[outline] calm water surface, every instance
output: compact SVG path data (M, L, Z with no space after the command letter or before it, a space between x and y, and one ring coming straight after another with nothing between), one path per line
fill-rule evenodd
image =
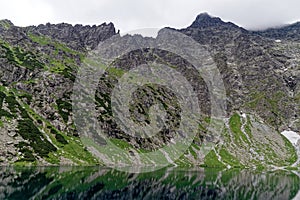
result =
M139 174L123 172L107 168L99 167L40 167L36 168L12 167L2 167L0 177L0 199L107 199L198 199L261 199L265 200L272 199L298 199L297 195L300 189L300 179L297 173L289 171L258 172L246 170L225 170L221 171L216 169L196 169L166 168L150 173L145 173Z

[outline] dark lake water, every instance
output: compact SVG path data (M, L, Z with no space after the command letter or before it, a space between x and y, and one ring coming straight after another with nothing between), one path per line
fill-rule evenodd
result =
M35 168L15 167L2 167L0 177L0 199L103 199L107 200L112 199L205 199L278 199L282 200L296 198L300 188L300 178L296 173L289 171L258 172L247 170L239 170L235 169L222 171L215 169L195 169L167 168L149 173L133 173L123 172L112 169L100 167L39 167Z

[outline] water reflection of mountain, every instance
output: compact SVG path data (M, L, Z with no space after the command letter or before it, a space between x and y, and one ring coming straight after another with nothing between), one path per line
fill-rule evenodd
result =
M73 167L56 167L34 168L1 168L0 177L0 199L106 199L261 199L265 200L270 199L292 199L300 189L300 177L289 171L260 172L256 172L245 170L231 170L219 171L216 169L188 169L168 168L157 171L151 173L137 174L122 172L106 168L86 167L77 168Z

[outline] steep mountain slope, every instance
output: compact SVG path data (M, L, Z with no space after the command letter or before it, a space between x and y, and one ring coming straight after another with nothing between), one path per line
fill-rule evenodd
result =
M250 112L254 111L271 125L278 129L282 129L288 126L295 126L294 129L299 131L299 124L293 123L299 119L298 115L299 113L299 85L297 84L299 80L299 48L297 42L283 41L279 44L274 40L260 37L255 33L253 34L229 23L220 22L220 19L212 18L205 14L197 16L196 22L187 28L180 31L192 37L200 43L207 46L214 57L223 76L229 99L230 106L229 110L238 110L242 109L246 112ZM207 28L205 24L211 24Z
M170 142L176 133L180 116L180 110L172 92L156 85L150 85L143 87L133 95L134 101L130 110L135 121L142 125L148 122L147 113L151 105L158 101L163 103L168 112L168 129L162 130L155 138L134 140L119 129L112 117L110 97L113 86L121 76L133 67L150 61L169 65L190 79L197 94L202 110L198 134L188 151L176 163L182 165L196 165L224 167L228 166L243 167L291 166L297 159L296 153L291 143L279 133L284 130L290 129L296 132L300 131L299 111L300 99L299 92L300 44L296 38L300 38L300 26L294 25L262 32L250 32L229 22L201 13L190 26L178 31L192 38L206 48L213 58L222 76L227 96L227 120L220 122L225 126L221 139L215 149L204 158L201 154L201 145L204 137L209 137L207 128L210 121L210 101L204 81L195 71L191 70L192 66L182 58L159 49L141 49L122 56L114 63L117 68L108 70L104 77L99 77L99 83L95 98L99 122L113 142L127 151L129 157L132 151L146 152L154 150ZM87 26L63 24L50 24L26 27L17 27L7 20L1 20L0 25L0 101L1 105L0 142L0 158L3 165L15 163L28 164L90 164L101 163L82 145L72 118L71 94L77 71L80 67L89 50L96 48L99 43L117 34L112 23L95 26ZM139 39L140 35L131 37ZM150 39L140 38L145 41Z
M17 161L34 162L45 164L49 163L80 164L88 164L95 163L93 156L85 150L80 142L70 118L71 106L70 102L68 102L77 70L87 50L96 45L101 41L115 34L115 30L112 24L103 24L97 27L81 26L74 27L67 24L52 25L48 24L44 26L22 28L13 26L9 21L1 21L2 26L0 30L1 60L0 65L1 83L1 123L1 159L4 164L12 163Z
M218 18L213 18L206 14L201 14L191 26L180 31L192 37L200 43L206 45L217 63L218 67L222 74L227 93L228 103L228 112L231 116L226 124L224 148L240 160L244 164L251 163L252 158L255 164L269 162L277 156L281 159L282 157L281 153L285 154L291 152L282 149L283 139L277 134L288 127L297 132L299 132L299 65L299 43L287 39L284 41L278 42L277 40L259 36L262 32L249 32L230 23L223 22ZM277 155L269 157L268 155Z

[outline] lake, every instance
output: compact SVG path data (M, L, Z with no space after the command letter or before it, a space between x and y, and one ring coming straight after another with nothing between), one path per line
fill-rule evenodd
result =
M259 172L243 169L217 170L219 169L201 169L203 168L192 169L178 168L174 167L161 169L150 173L129 173L103 167L2 167L0 175L0 199L107 199L203 199L261 199L265 200L272 199L291 199L295 198L300 190L300 179L296 172L279 170L280 171Z

